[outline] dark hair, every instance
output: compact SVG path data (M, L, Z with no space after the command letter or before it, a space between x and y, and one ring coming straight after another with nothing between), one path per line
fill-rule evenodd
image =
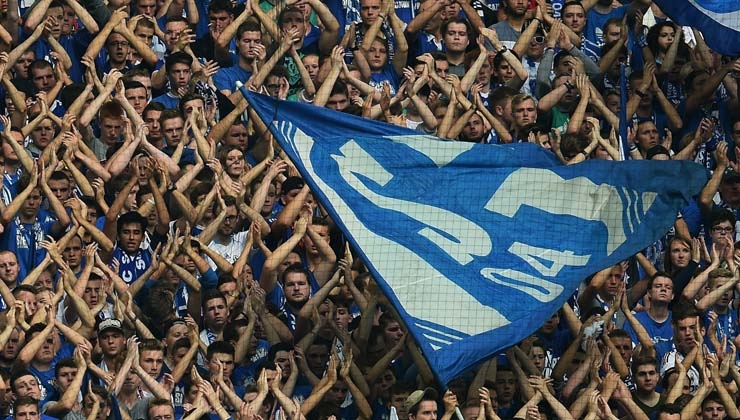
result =
M15 382L20 378L26 376L32 376L36 379L40 387L40 383L34 374L27 369L22 368L15 370L11 373L10 380L10 386L12 391L17 394L17 390L15 387Z
M72 357L68 357L60 360L59 360L55 366L54 371L55 377L58 376L59 372L62 368L77 368L75 361Z
M657 54L659 51L658 39L659 39L661 30L666 27L674 28L674 35L677 33L676 27L673 22L667 21L659 22L652 26L648 31L646 36L646 40L649 48L657 58ZM678 42L678 38L674 36L674 40L674 42Z
M243 23L238 27L236 35L236 39L239 40L245 32L257 32L261 33L261 24L257 20L250 17Z
M234 9L230 0L212 0L211 1L208 7L208 14L213 13L220 12L224 11L231 15L235 14L234 13Z
M441 32L444 36L450 24L464 24L466 28L466 32L469 39L472 31L470 24L467 20L462 18L458 16L455 16L450 18L443 23L441 27Z
M281 284L284 284L286 278L288 274L295 273L300 273L304 275L306 279L310 279L310 273L302 264L298 263L294 263L287 267L283 272L280 279Z
M216 353L224 354L228 354L234 357L235 353L235 347L230 343L226 341L215 341L208 346L206 356L207 360L211 360Z
M166 57L165 61L165 65L168 73L172 70L172 67L176 64L185 64L189 67L192 67L193 59L190 55L182 51L178 51L171 54Z
M17 413L19 408L23 406L29 406L34 405L38 410L39 401L34 398L30 396L24 396L22 397L17 397L13 404L13 413ZM15 415L12 417L15 418ZM40 418L40 412L39 415Z
M63 88L60 97L63 106L68 109L77 98L81 96L85 89L86 85L82 83L73 83Z
M201 303L202 301L202 308L205 309L205 306L208 301L216 299L221 299L225 302L227 301L225 295L218 290L216 289L209 289L204 292L202 296Z

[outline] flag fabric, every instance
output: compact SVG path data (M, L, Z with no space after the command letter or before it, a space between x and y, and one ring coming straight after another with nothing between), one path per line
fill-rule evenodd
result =
M693 162L589 161L576 165L562 166L552 153L534 144L486 145L446 141L402 128L309 105L275 100L246 92L251 105L263 119L319 199L357 251L410 330L442 384L532 333L556 312L588 275L629 257L664 235L674 222L678 209L700 190L708 178L705 170Z
M701 32L708 46L713 50L721 54L733 57L740 57L740 1L732 0L656 0L654 1L667 16L680 25L694 27Z

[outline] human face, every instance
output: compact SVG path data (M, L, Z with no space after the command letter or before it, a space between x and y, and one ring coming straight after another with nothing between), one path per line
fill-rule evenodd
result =
M619 40L621 36L621 25L611 24L606 28L606 30L603 34L603 38L605 43L607 44L614 41Z
M482 119L479 115L474 113L465 125L463 129L462 133L466 141L473 142L480 142L483 137L485 133L485 127Z
M127 223L129 224L124 224L119 235L119 246L126 252L130 254L135 254L138 250L144 237L144 232L139 223Z
M310 298L310 286L305 274L292 272L294 273L288 273L285 278L284 289L287 302L294 304L303 304Z
M20 334L18 330L14 329L11 334L5 346L0 354L3 360L7 360L14 361L22 344L20 340Z
M443 35L443 40L448 52L459 53L465 52L469 41L467 29L466 25L462 23L451 23L447 26L446 31Z
M168 119L162 122L161 129L165 138L166 142L168 146L173 148L177 146L180 142L183 134L184 123L182 118L178 117Z
M60 38L62 31L62 25L65 19L64 10L65 9L61 6L57 7L52 7L48 8L44 18L53 17L55 21L52 26L50 32L53 37L58 40Z
M164 41L166 46L168 50L172 50L174 46L178 40L181 33L182 32L187 29L187 24L184 22L177 21L173 22L166 23Z
M642 150L647 150L654 146L659 144L659 137L657 128L654 123L650 122L645 122L638 125L637 136L637 140Z
M168 77L172 87L173 92L179 88L187 87L191 77L191 66L184 63L175 63L169 68L167 70Z
M352 320L352 316L347 307L340 306L335 309L335 313L334 320L336 324L339 328L342 331L346 330L351 320Z
M306 360L309 368L312 372L317 373L323 373L329 360L329 349L326 345L316 344L312 344L306 352Z
M39 410L37 404L30 404L28 405L23 405L19 406L13 416L14 420L39 420Z
M125 337L119 330L106 330L98 338L99 344L104 355L108 358L113 358L119 354L124 349Z
M55 197L62 202L66 201L71 195L70 181L65 179L66 180L53 180L51 179L48 181L48 185Z
M670 278L666 277L659 276L654 279L650 292L651 302L661 302L666 304L671 302L674 296L673 289L673 282Z
M710 235L713 243L715 243L719 246L725 246L725 244L735 242L733 241L734 235L734 227L730 221L725 220L710 228Z
M82 249L82 245L81 241L79 237L72 237L72 238L62 252L62 255L65 261L69 264L70 268L75 269L79 267L81 263Z
M92 395L87 394L84 398L83 403L82 412L86 417L90 415L95 404ZM110 412L110 407L104 398L100 406L98 414L94 420L106 420Z
M495 74L498 80L505 83L508 82L514 78L515 74L513 69L507 61L503 61L498 68L495 69Z
M14 386L16 390L16 396L21 397L30 396L36 399L40 399L41 394L40 385L38 381L35 376L31 375L25 375L15 379Z
M444 79L445 78L449 75L449 62L445 60L435 60L434 64L435 68L435 72L439 75L438 76Z
M666 25L660 29L657 42L661 50L666 51L670 46L673 42L675 37L675 29L671 26Z
M153 378L157 378L161 371L163 363L163 352L159 350L145 350L140 353L139 362L141 366L148 375Z
M400 342L404 335L404 332L400 324L394 321L387 323L384 330L383 335L384 341L387 347L391 348Z
M723 420L726 416L726 412L724 406L718 402L710 400L702 405L702 420Z
M217 35L213 38L216 39L221 33L233 20L233 16L225 11L213 11L208 13L209 27L212 35Z
M337 380L335 383L326 394L326 401L332 404L340 405L344 401L349 390L346 382L342 380Z
M45 119L37 126L34 129L31 136L35 145L40 149L45 149L49 145L52 140L54 136L54 128L53 123L49 118Z
M116 143L120 137L123 131L123 121L118 118L112 118L106 117L101 120L100 125L101 134L100 137L101 141L110 146Z
M112 33L108 38L106 45L110 62L115 66L119 66L125 64L130 52L130 44L123 36L117 33Z
M617 115L619 115L621 108L620 96L615 94L610 94L605 98L607 107L611 111Z
M530 99L526 99L518 104L512 108L512 113L514 121L514 125L519 128L536 121L537 117L537 113L535 105L534 100Z
M170 353L174 346L174 343L179 339L187 337L188 331L188 326L184 323L177 323L168 330L164 340L164 345Z
M75 378L77 372L77 368L67 367L61 367L55 377L57 386L62 393L64 392Z
M63 5L63 19L61 25L61 30L60 34L65 35L69 35L73 32L73 27L76 17L75 13L73 9L67 5Z
M151 407L148 411L148 420L174 420L174 408L170 405L159 404Z
M318 235L320 238L328 244L330 240L328 226L320 225L310 225L308 228ZM303 240L305 248L307 253L311 255L319 255L319 250L317 244L308 236L310 235L305 235Z
M655 365L648 364L638 366L635 372L635 381L638 392L650 393L654 391L657 385L659 378Z
M206 302L205 309L205 322L208 327L214 330L221 330L228 320L229 313L226 301L222 298L214 298Z
M718 309L723 309L723 310L727 308L732 298L733 294L733 290L728 290L720 296L720 298L716 301L715 306ZM732 278L716 278L714 281L714 285L713 290L717 290L723 286L728 282L732 281Z
M319 71L320 69L318 56L314 55L307 55L302 58L302 62L304 66L308 72L311 79L314 82L318 80Z
M516 18L523 17L527 10L528 5L528 1L524 0L507 0L508 7L507 14L509 14Z
M338 111L342 111L349 106L349 100L346 94L342 93L331 95L327 101L325 106L326 108Z
M408 413L409 419L412 420L437 420L437 405L436 401L422 401L419 405L416 414Z
M698 317L688 317L675 322L674 329L674 342L679 350L684 354L687 354L694 346L694 338L699 326Z
M689 245L682 240L672 240L669 249L671 261L673 266L677 268L683 268L687 266L691 258L691 250Z
M372 25L379 16L381 8L381 0L363 0L359 3L361 7L360 12L363 24L368 25L366 26Z
M575 33L580 35L584 28L586 23L586 18L584 10L582 6L578 5L572 5L567 7L563 11L563 23L567 26L571 28Z
M161 126L160 128L159 117L162 111L150 110L143 116L145 124L148 127L149 131L148 137L153 140L160 140L162 137Z
M282 371L282 379L286 379L290 376L291 370L291 359L292 357L289 351L279 351L275 353L274 363L280 367Z
M241 58L251 61L258 57L259 50L257 46L262 44L261 33L256 31L245 31L238 40L237 47Z
M157 7L156 0L138 0L136 3L136 8L140 14L150 17L154 17L156 12Z
M39 210L42 201L42 197L38 188L34 188L31 193L23 203L22 205L21 214L26 219L32 218L36 216Z
M231 126L225 140L224 144L228 146L236 146L241 150L245 150L247 146L248 142L248 130L243 124L239 122Z
M539 60L544 53L545 43L545 38L542 34L538 33L531 40L526 53L529 57L535 60Z
M266 215L270 214L276 202L277 196L276 189L274 185L270 185L268 188L268 192L264 203L261 209L261 214Z
M370 49L368 51L367 58L368 64L373 71L379 71L383 69L387 62L387 51L386 47L384 43L378 40L374 40L371 45Z
M13 68L19 78L29 78L28 68L33 61L35 61L35 52L31 51L22 54L18 61L14 64Z
M616 348L623 360L624 360L628 365L630 361L632 356L632 351L633 351L631 339L624 337L611 337L612 342Z
M540 347L533 346L530 351L530 358L535 366L539 372L543 372L545 366L546 354L544 350Z
M602 297L607 297L612 298L616 296L620 288L623 283L623 278L624 272L621 266L617 265L612 267L606 280L600 291L599 291Z
M212 358L208 363L208 367L212 378L215 377L218 370L218 362L220 361L223 366L223 375L225 379L230 378L234 370L234 356L230 354L222 353L215 353Z
M225 215L224 218L223 223L219 226L218 231L221 235L228 236L232 234L235 230L240 221L239 218L239 214L235 206L227 206L223 211Z
M132 80L137 81L143 85L146 89L146 94L147 102L150 98L151 100L152 88L151 79L146 76L142 75L140 76L136 76L132 78ZM160 112L158 111L154 111L158 113Z
M297 30L298 34L300 38L295 43L301 43L304 36L306 32L305 20L302 12L298 11L293 12L293 11L284 13L280 21L280 27L284 32L288 32L293 29Z
M279 265L278 270L278 275L282 275L282 274L289 266L297 263L301 263L301 258L297 253L293 252L291 252L285 260Z
M2 252L0 255L0 279L6 284L15 286L18 278L19 270L19 266L17 258L14 253L10 252Z
M145 87L140 87L142 88L127 89L125 94L126 98L131 104L133 108L134 108L138 115L142 115L144 109L148 103L147 98L147 91Z
M516 388L516 379L513 372L509 371L498 371L496 377L495 383L496 391L498 396L498 400L503 403L507 403L513 399Z
M90 309L98 305L105 296L105 292L103 289L104 285L102 279L97 278L89 280L84 290L83 295L83 299L87 304Z

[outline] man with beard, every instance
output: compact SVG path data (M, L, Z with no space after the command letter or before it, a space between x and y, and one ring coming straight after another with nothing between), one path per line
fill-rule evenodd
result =
M525 17L529 2L526 0L504 0L501 5L506 14L506 20L503 20L491 26L496 32L501 43L507 48L513 48L516 42L524 29Z

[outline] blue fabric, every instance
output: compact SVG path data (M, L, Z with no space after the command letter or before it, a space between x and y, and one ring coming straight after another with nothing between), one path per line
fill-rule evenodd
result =
M270 122L272 132L354 248L358 250L379 285L397 309L441 383L445 383L537 330L569 297L583 278L632 255L666 234L680 208L703 187L708 178L707 170L689 161L637 161L619 162L590 160L577 165L563 166L551 153L534 144L486 145L446 141L402 128L307 105L273 99L241 89L261 118Z
M682 26L692 26L701 32L708 46L713 50L721 54L735 57L740 56L740 2L724 0L687 0L683 1L667 0L655 0L655 2L665 14L678 24Z

